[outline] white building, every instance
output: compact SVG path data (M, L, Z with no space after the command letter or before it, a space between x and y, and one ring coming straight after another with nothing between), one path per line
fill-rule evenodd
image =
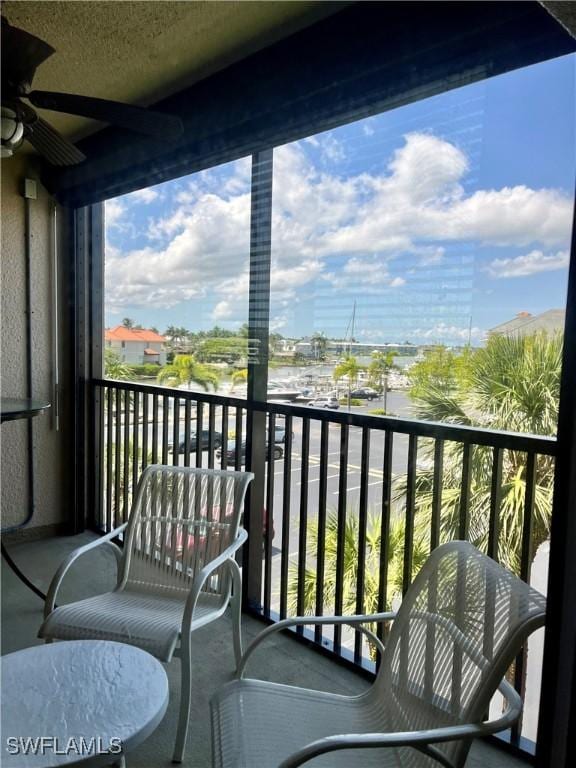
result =
M141 329L129 328L119 325L114 328L105 330L105 347L114 351L122 362L133 364L157 363L164 366L166 362L165 338L156 332L148 329Z

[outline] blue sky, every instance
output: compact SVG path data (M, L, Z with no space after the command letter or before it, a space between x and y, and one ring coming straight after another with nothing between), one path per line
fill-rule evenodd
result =
M481 343L486 330L524 310L534 313L564 306L576 163L575 56L568 56L459 89L281 147L274 151L271 326L282 334L300 337L316 331L343 337L356 303L355 336L362 341L465 342ZM184 326L193 331L218 325L234 328L247 321L250 188L250 158L107 201L106 323L112 326L128 315L144 326Z

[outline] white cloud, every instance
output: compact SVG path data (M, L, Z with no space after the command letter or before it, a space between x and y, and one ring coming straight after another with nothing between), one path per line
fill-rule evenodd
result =
M159 192L152 188L145 188L132 192L124 197L124 201L142 203L148 205L160 197Z
M387 264L403 255L413 254L420 265L439 264L444 258L446 242L479 242L493 246L562 245L569 238L572 205L567 195L552 189L531 189L525 186L480 190L468 195L462 185L468 170L468 158L458 147L433 135L411 133L390 158L384 173L362 173L344 178L312 163L307 154L307 146L337 155L345 149L331 134L278 148L274 154L274 170L271 285L275 301L296 299L304 287L321 277L338 289L354 280L368 292L402 286L406 276L391 277ZM117 307L142 305L168 307L198 295L213 300L215 316L235 316L239 306L246 317L250 223L250 161L244 158L224 173L221 168L199 174L177 193L170 215L150 223L148 247L123 253L107 251L107 303ZM107 226L120 227L125 208L120 201L107 202ZM501 272L515 265L505 264Z
M467 327L452 325L441 322L430 328L417 328L405 332L406 337L409 338L428 340L435 343L446 342L466 342L470 339L472 341L480 341L485 338L486 332L478 327Z
M212 312L212 316L214 320L223 319L229 319L234 316L234 309L231 302L226 300L222 300L216 304Z
M533 250L527 254L512 258L496 259L492 260L485 269L493 278L502 278L521 277L539 273L563 269L567 269L569 264L569 255L568 251L559 251L554 254L546 254L540 250Z
M125 206L117 199L112 199L105 202L105 221L106 227L111 229L120 223L125 212Z

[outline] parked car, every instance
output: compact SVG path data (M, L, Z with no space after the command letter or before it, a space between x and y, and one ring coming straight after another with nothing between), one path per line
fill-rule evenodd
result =
M202 430L200 440L201 450L208 450L210 442L210 430ZM188 452L192 453L196 451L197 443L197 432L191 432ZM213 444L215 449L221 448L222 443L222 435L219 433L213 433ZM178 449L178 453L183 454L186 452L186 443L183 439L179 444ZM174 447L172 443L168 447L171 452Z
M316 398L308 402L308 406L312 406L324 408L334 409L338 409L340 406L338 399L335 397L329 396L331 397L324 397Z
M230 440L227 444L227 448L226 465L234 464L236 460L236 440ZM275 461L282 458L284 454L284 450L282 446L275 443L273 447L273 457ZM246 442L244 439L241 444L240 453L241 464L244 464L246 457ZM218 460L222 460L222 446L216 451L216 456ZM266 460L268 457L268 442L266 445Z
M274 437L274 442L277 444L284 444L286 440L286 430L285 425L281 425L275 424ZM294 432L291 432L292 441L294 438Z
M378 398L379 394L375 389L369 387L357 388L359 389L352 390L350 394L351 398L363 399L372 400Z

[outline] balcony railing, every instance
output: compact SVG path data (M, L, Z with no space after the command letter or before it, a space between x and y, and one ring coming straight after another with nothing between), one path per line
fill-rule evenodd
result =
M244 558L244 581L256 561L258 572L248 602L251 611L272 622L289 614L366 613L391 609L407 589L422 557L447 538L471 538L496 559L508 556L521 577L528 581L534 553L534 528L541 524L535 512L542 476L549 482L554 470L556 439L467 427L264 402L123 382L99 380L93 382L95 466L93 524L106 532L125 521L138 478L147 464L160 463L241 469L245 466L262 473L261 499L252 498L249 534L262 542L261 571L259 560ZM305 638L370 674L376 664L359 632L317 627ZM503 497L503 469L513 464L519 484L521 514L513 551L503 550L504 534L501 528ZM511 671L517 690L523 695L526 681L526 652L522 653ZM521 725L510 737L519 744ZM260 464L253 466L257 453L260 444ZM482 482L477 478L478 466L482 467Z

